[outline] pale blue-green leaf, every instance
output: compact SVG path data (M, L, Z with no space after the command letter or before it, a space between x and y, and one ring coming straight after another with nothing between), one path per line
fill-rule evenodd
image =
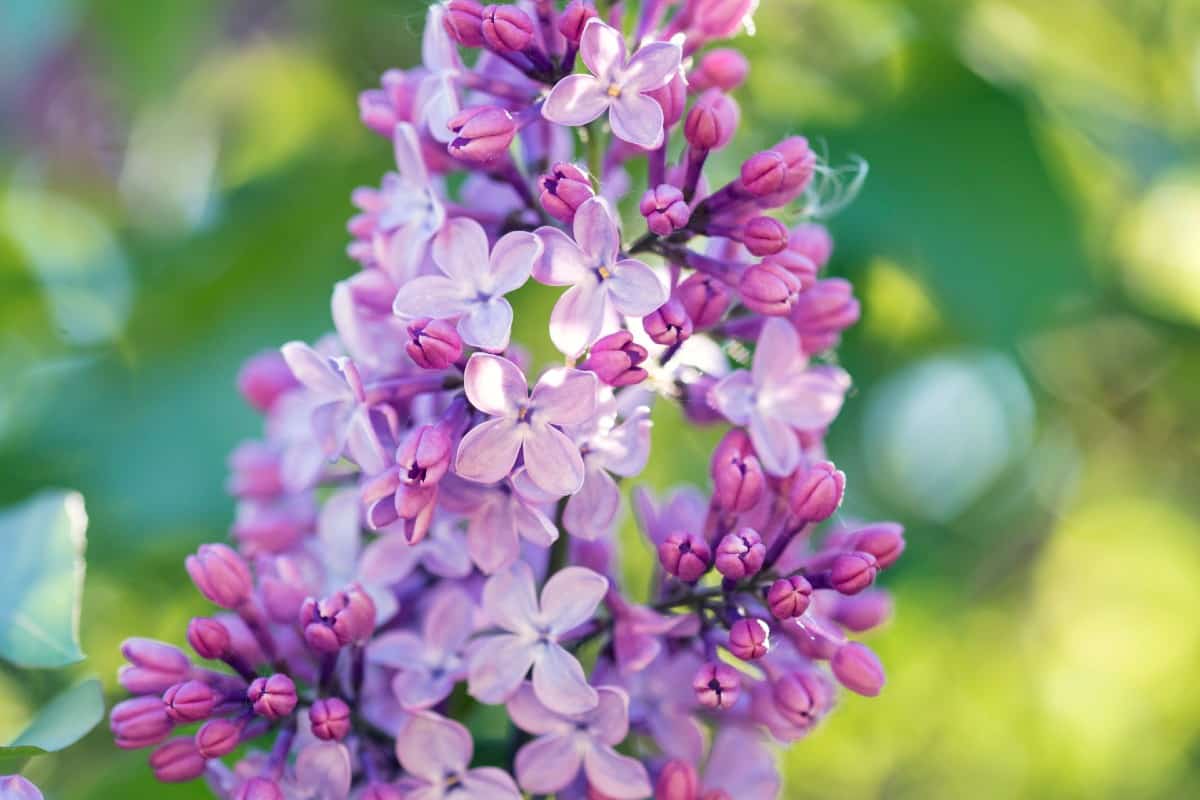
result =
M60 694L40 710L35 718L9 746L0 748L0 773L8 774L18 771L28 759L34 756L61 750L73 744L89 732L101 719L105 711L101 685L97 678L91 677Z

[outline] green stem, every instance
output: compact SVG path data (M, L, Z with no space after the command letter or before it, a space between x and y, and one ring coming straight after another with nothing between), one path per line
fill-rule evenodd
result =
M597 120L589 124L586 129L586 141L589 172L594 182L599 183L603 166L603 159L604 151L603 144L604 140L601 120Z
M569 540L562 523L567 497L559 500L556 510L555 519L555 524L559 536L551 546L546 574L546 579L567 565L569 544Z

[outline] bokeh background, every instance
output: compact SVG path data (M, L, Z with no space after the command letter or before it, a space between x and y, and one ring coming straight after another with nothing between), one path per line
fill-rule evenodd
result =
M830 222L839 244L831 270L856 282L865 314L840 351L857 387L831 437L831 453L851 479L846 516L901 519L908 527L909 552L886 579L898 602L894 622L868 638L887 664L889 683L880 699L847 698L825 727L786 755L787 798L1200 797L1200 693L1190 690L1200 662L1200 9L1196 0L763 0L754 36L740 39L755 66L739 97L747 124L733 151L743 155L797 131L820 143L833 162L861 153L872 169L858 202ZM388 166L389 146L357 125L354 95L388 67L414 64L424 7L410 0L169 0L0 0L0 505L53 485L82 490L92 518L82 634L88 662L67 673L0 670L0 741L16 733L33 708L81 673L97 671L114 697L119 640L136 633L181 641L186 618L205 608L186 580L180 559L199 542L224 536L233 509L223 490L225 454L258 425L232 388L239 361L258 350L327 331L330 286L355 268L343 254L351 188L374 183ZM29 767L50 798L203 798L201 786L156 786L140 754L115 751L103 727L78 746ZM690 438L671 409L659 408L650 482L703 481L706 437ZM547 297L531 290L526 314L542 314Z

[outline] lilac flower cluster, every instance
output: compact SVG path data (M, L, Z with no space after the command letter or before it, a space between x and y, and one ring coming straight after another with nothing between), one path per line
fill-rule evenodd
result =
M585 0L482 6L472 0L448 0L429 9L419 69L390 71L360 99L363 122L393 143L396 165L377 188L357 189L349 252L363 269L333 289L334 333L311 346L297 341L249 360L239 378L241 393L266 417L265 436L235 449L228 488L239 502L230 545L204 545L185 564L195 585L221 612L190 621L187 642L204 665L170 644L131 638L119 681L136 696L113 708L110 727L121 748L153 747L150 765L164 782L206 778L218 797L242 799L466 800L544 796L623 800L754 800L779 796L780 780L767 743L798 741L831 710L836 684L874 696L885 682L880 662L867 647L847 637L882 623L891 603L874 581L905 549L900 526L823 524L841 505L846 477L826 458L822 440L851 385L847 374L823 358L859 313L847 281L820 277L833 247L827 231L812 221L789 229L778 218L812 208L813 177L826 168L798 135L746 159L734 181L710 187L704 171L709 155L731 143L740 119L733 93L749 68L737 51L708 47L742 28L753 0L646 0L628 37L619 2L603 14ZM652 585L640 600L620 584L615 531L622 515L621 481L638 476L649 459L652 403L678 401L691 424L731 426L711 457L711 491L680 487L659 501L641 487L632 491L635 516L658 557ZM547 329L563 364L534 374L527 353L512 343L513 309L508 296L530 281L562 288ZM623 237L621 207L636 221L637 238ZM649 187L639 198L631 183L644 165Z

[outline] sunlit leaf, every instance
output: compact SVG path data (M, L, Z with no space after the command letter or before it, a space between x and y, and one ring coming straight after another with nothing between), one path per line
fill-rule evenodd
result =
M89 678L60 694L42 709L30 724L10 746L0 748L0 774L10 774L16 772L33 756L56 752L73 744L89 732L100 720L104 713L104 702L100 682L95 678Z

